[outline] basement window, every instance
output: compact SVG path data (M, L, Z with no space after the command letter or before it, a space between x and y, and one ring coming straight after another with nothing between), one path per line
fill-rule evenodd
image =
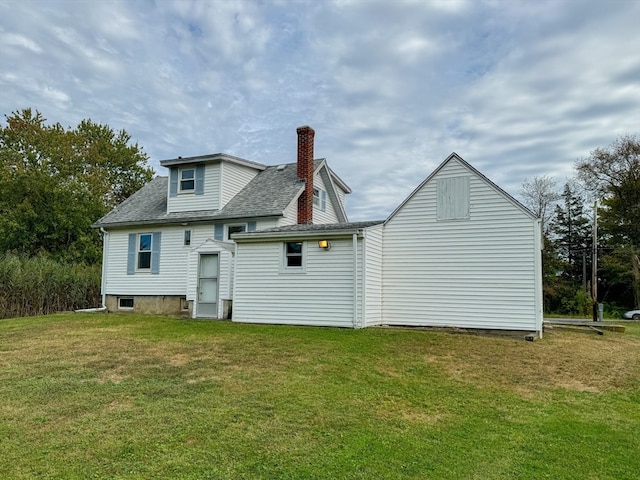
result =
M118 309L125 310L132 310L134 307L134 299L131 297L118 297Z
M180 306L182 311L188 311L189 309L189 303L186 297L181 297L180 300Z

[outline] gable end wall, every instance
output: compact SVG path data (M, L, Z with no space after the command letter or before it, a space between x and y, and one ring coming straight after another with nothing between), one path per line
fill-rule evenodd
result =
M455 159L447 164L405 203L385 225L383 251L383 320L385 324L425 326L455 326L463 328L485 328L515 330L539 330L537 274L539 250L536 231L538 223L481 178ZM464 176L469 178L469 220L437 221L437 179Z

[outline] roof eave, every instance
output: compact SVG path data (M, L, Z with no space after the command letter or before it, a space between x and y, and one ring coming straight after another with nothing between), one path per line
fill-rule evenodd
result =
M223 153L217 153L213 154L189 157L180 157L172 159L161 160L160 165L164 167L168 167L188 164L199 163L216 162L225 161L252 168L262 171L266 169L266 165L255 162Z
M320 166L319 164L318 168L313 172L317 174L322 167L326 167L329 173L333 180L345 193L349 194L353 193L351 189L334 171L330 168L326 159L322 158L323 159L315 159L321 161Z
M231 238L238 242L242 242L261 241L267 239L271 239L278 240L283 238L294 239L300 239L324 237L330 237L334 238L339 237L346 237L361 233L366 227L361 227L361 228L330 230L289 231L275 232L246 232L233 234Z
M124 228L140 226L159 225L182 225L214 222L218 220L239 220L248 219L271 218L278 218L283 216L283 212L271 212L267 213L240 217L236 215L227 215L207 216L191 218L152 219L144 220L119 222L101 223L97 222L90 226L93 228Z

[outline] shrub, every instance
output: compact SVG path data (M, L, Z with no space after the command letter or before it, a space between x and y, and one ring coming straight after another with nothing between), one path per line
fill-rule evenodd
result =
M62 311L98 306L101 300L100 295L101 269L99 265L92 265L69 263L55 260L43 254L30 258L8 253L0 256L0 318L7 318L47 314Z

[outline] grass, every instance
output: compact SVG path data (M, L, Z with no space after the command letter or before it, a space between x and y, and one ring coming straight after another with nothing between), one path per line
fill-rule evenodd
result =
M636 479L640 467L640 323L627 323L626 333L607 332L603 337L586 330L556 328L534 343L505 338L460 335L426 330L380 329L353 330L232 324L150 316L62 314L53 316L2 320L0 331L0 478L36 478L331 479L533 479Z

